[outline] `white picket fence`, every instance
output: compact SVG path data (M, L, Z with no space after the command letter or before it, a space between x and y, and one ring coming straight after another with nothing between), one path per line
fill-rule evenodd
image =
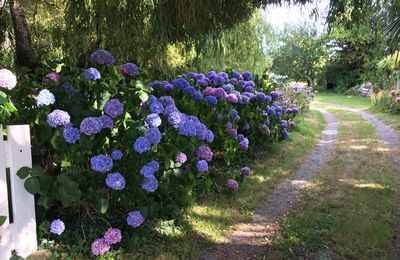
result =
M7 140L4 141L3 130L0 124L0 215L7 216L7 220L0 228L0 260L9 259L12 250L16 250L17 254L25 258L37 249L36 225L34 201L34 197L25 190L23 181L16 174L19 169L24 166L32 167L30 137L29 125L19 125L7 126Z

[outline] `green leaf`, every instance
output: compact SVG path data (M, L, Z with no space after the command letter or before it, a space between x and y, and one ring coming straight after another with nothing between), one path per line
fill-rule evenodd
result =
M30 177L25 180L24 185L25 189L30 193L34 195L40 192L40 184L39 180L35 177Z
M31 175L35 177L43 176L44 175L44 171L43 171L42 167L36 165L36 167L35 165L32 169Z
M109 207L109 201L105 198L101 198L97 200L97 202L98 210L99 210L101 214L105 214L107 211Z
M81 196L81 192L77 183L69 180L69 181L64 182L58 187L58 191L59 199L60 199L63 206L66 207L70 206L73 203L79 201L79 200Z
M50 201L48 196L41 196L38 201L37 203L39 206L43 206L46 209L50 208Z
M25 166L25 167L20 168L17 172L17 176L22 179L25 179L31 172L31 168Z
M2 226L5 222L7 218L6 216L2 216L1 214L0 219L0 226Z
M0 92L0 105L2 105L6 103L7 101L7 97L5 93L1 91Z
M11 113L17 111L16 107L14 105L10 100L8 103L7 101L4 105Z
M147 93L143 91L138 91L137 93L139 97L142 102L146 102L148 99L149 98Z

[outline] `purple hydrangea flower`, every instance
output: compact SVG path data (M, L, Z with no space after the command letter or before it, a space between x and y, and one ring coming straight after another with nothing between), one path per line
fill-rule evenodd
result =
M125 188L126 182L124 178L119 172L115 172L115 173L108 174L105 182L107 186L115 190L121 190Z
M244 90L244 92L254 93L253 92L255 91L253 87L249 86L246 86Z
M229 116L235 118L237 115L238 117L238 111L235 109L231 109L229 113Z
M123 114L124 110L124 104L122 103L117 99L112 99L108 101L107 101L104 106L104 112L112 118L114 118L118 116Z
M215 89L211 87L206 87L204 90L204 95L207 96L213 95L215 91Z
M154 176L155 170L154 168L148 165L146 165L142 167L140 171L141 174L146 177Z
M140 154L150 150L151 146L151 144L149 140L145 137L140 137L135 141L134 146L134 148L136 152L140 153Z
M108 252L110 248L110 245L106 242L104 238L99 238L101 239L97 239L92 243L91 248L92 253L97 256L102 255Z
M148 192L154 192L158 187L158 181L155 176L147 176L149 177L145 177L142 182L142 188Z
M228 134L231 135L231 136L236 138L237 136L237 130L233 128L228 130Z
M173 106L175 107L175 103L172 97L170 96L163 96L159 98L159 102L161 102L161 103L164 107Z
M70 82L66 82L61 84L61 88L62 88L66 89L69 93L73 95L77 94L77 90L74 88Z
M176 90L177 89L184 90L190 87L189 83L186 79L182 78L178 78L180 79L174 80L173 79L172 84Z
M46 89L44 89L40 91L38 95L35 99L37 105L40 106L47 106L55 103L56 100L54 94L48 90Z
M55 234L60 235L64 232L65 228L65 224L60 219L56 219L54 220L53 220L50 226L50 233L51 233Z
M192 93L192 96L191 96L193 100L198 101L203 99L203 95L202 95L201 91L194 91L196 92Z
M183 114L178 111L174 111L168 114L168 123L174 127L174 128L178 128L178 127L182 126L185 121L185 118Z
M244 137L245 138L243 134L238 134L237 136L239 140L239 142L243 141Z
M85 79L96 80L101 78L101 75L99 71L95 68L89 68L84 71L84 77Z
M227 102L234 104L238 103L238 101L239 101L237 96L234 94L228 94L226 98Z
M150 102L149 106L150 110L150 112L155 114L159 114L163 113L164 109L163 105L160 102L156 100L155 100L151 102Z
M237 79L241 78L241 74L237 71L233 71L232 73L232 77Z
M217 105L218 101L216 97L212 96L207 96L204 98L204 102L205 104L214 106Z
M203 159L209 162L210 161L212 160L213 154L212 150L209 147L205 146L201 146L197 149L196 153L199 159Z
M50 72L46 74L44 78L44 81L47 82L49 80L51 80L55 82L58 82L59 78L60 77L58 73L54 72Z
M102 154L98 154L100 155L94 156L91 159L91 168L95 171L102 172L106 172L111 170L113 166L113 162L112 158L109 157Z
M269 107L271 108L268 108L267 112L269 116L272 116L276 114L276 112L274 108L273 107Z
M138 66L136 64L132 63L127 63L120 66L120 72L123 76L127 77L128 76L137 76L138 74Z
M149 127L152 128L156 128L160 126L162 122L161 117L160 119L159 115L152 113L154 114L149 114L146 118L146 122Z
M102 123L99 118L93 117L88 117L83 119L80 125L80 131L86 135L93 135L98 133L102 130L103 126Z
M69 124L70 122L70 117L68 113L62 110L56 109L47 116L47 121L50 126L54 128L58 126L64 126Z
M207 161L203 160L199 160L196 164L197 170L200 172L207 172L208 170L208 165Z
M102 65L111 65L115 64L115 59L113 55L108 51L106 50L100 49L95 51L90 55L90 59L92 63Z
M241 173L245 176L250 176L251 175L251 171L249 167L246 166L241 168Z
M270 95L272 98L272 99L276 100L280 97L280 93L277 91L272 91L271 90Z
M282 135L285 140L289 139L290 136L286 128L282 128L281 132L282 130Z
M179 134L185 136L196 136L196 127L193 122L187 121L183 124L183 125L179 127Z
M211 130L207 130L206 135L206 140L208 143L212 143L214 140L214 134Z
M175 162L176 161L178 163L184 164L187 160L187 157L185 153L181 152L177 155Z
M239 187L237 181L233 179L229 179L227 182L227 186L230 190L235 191L237 191Z
M213 96L219 97L221 100L225 100L227 98L227 94L223 88L216 88L214 92Z
M112 129L114 127L114 123L112 118L106 115L103 115L98 118L101 124L101 126L103 129L107 128Z
M159 143L160 142L162 137L161 133L158 128L150 128L148 129L147 130L145 136L150 142L150 143L154 145Z
M128 213L127 220L128 225L129 225L136 228L142 225L144 221L144 217L142 215L140 211L133 211Z
M120 150L114 150L111 155L111 158L114 160L121 160L123 155L122 151Z
M0 88L2 88L10 90L14 88L15 87L17 83L17 79L16 77L10 70L6 69L0 69Z
M249 146L249 140L246 138L245 138L241 141L240 141L239 145L241 150L246 151L248 150Z
M73 143L77 142L80 138L80 133L79 129L75 128L71 126L65 126L63 130L63 137L65 141L69 143Z
M121 230L117 228L109 228L104 235L104 239L107 244L112 245L110 244L115 244L121 241L122 239L122 237Z

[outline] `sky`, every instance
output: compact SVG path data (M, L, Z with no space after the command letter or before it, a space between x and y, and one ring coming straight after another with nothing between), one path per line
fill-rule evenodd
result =
M313 3L309 3L304 5L293 5L283 4L282 6L270 5L262 12L264 17L267 21L274 29L281 30L288 24L293 25L298 25L302 24L306 22L315 24L318 32L322 33L325 28L325 20L328 12L329 0L314 0ZM314 17L310 17L311 11L316 7L318 8L319 16L316 21Z

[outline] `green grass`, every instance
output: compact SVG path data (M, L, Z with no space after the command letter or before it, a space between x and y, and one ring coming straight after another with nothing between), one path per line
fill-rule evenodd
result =
M125 255L128 259L148 257L159 259L190 259L194 258L212 245L218 242L223 235L225 230L237 223L251 221L255 209L281 179L292 175L299 168L308 152L312 150L324 126L323 116L318 111L310 111L304 114L304 120L298 127L298 132L292 132L290 140L275 144L267 150L260 147L255 157L256 159L248 161L247 165L253 169L254 174L242 183L237 193L210 197L190 207L184 215L184 220L178 223L173 221L159 223L155 228L159 235L150 239L146 247Z
M339 136L334 152L331 158L312 181L310 187L302 194L299 205L284 221L282 234L271 248L267 257L269 259L307 258L324 259L340 258L361 259L393 259L395 248L393 237L396 236L394 226L395 220L399 217L396 209L399 199L399 192L396 188L395 171L392 166L388 153L377 140L374 127L369 123L356 114L324 105L340 120ZM326 101L333 102L328 98Z

